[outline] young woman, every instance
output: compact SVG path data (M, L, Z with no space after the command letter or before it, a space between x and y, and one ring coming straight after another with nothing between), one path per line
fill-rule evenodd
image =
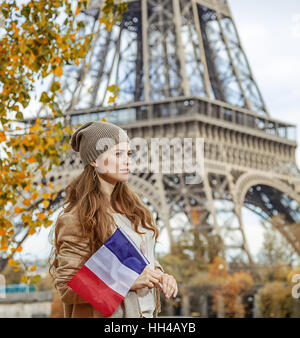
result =
M166 298L176 297L178 290L176 281L173 276L166 274L154 256L154 246L158 236L158 231L151 212L144 204L136 193L130 189L127 183L129 172L129 163L132 152L130 148L130 141L125 131L112 123L104 122L88 122L76 130L72 136L71 141L72 149L80 153L80 157L84 166L82 173L77 177L65 188L66 196L63 209L57 219L54 229L54 250L50 259L50 272L54 279L54 285L63 303L65 317L106 317L72 290L67 284L70 280L93 253L98 250L117 228L116 224L123 228L148 259L150 263L135 281L128 293L111 317L156 317L160 310L160 303L159 288L161 288Z

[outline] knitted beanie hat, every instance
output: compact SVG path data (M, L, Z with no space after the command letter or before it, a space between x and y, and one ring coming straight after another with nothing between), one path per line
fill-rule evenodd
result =
M118 126L108 122L95 121L86 123L77 129L72 135L70 142L73 150L80 153L80 156L84 166L85 167L91 162L95 161L100 155L113 146L121 142L130 142L127 132Z

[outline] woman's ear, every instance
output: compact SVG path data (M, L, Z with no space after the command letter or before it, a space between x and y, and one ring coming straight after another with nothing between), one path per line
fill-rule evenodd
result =
M94 161L90 163L91 166L96 167L96 162Z

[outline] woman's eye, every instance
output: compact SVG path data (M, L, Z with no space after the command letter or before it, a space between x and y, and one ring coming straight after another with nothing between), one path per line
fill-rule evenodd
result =
M133 151L129 151L131 152L128 152L128 156L130 157L133 156L134 152L133 154ZM117 155L115 156L118 156L122 153L119 152L115 154Z

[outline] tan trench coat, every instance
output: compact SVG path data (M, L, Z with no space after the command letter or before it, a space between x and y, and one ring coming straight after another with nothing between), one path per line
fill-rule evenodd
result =
M71 289L67 284L70 280L87 260L91 255L88 240L81 235L81 228L78 219L73 208L70 212L61 214L57 219L55 231L55 241L57 245L57 266L55 276L54 284L63 303L64 313L64 318L107 318L84 299ZM129 291L124 299L110 318L137 318L142 317L142 314L136 291ZM155 286L156 306L153 316L156 317L161 310L159 288ZM163 269L156 259L154 267L159 267L163 271Z

